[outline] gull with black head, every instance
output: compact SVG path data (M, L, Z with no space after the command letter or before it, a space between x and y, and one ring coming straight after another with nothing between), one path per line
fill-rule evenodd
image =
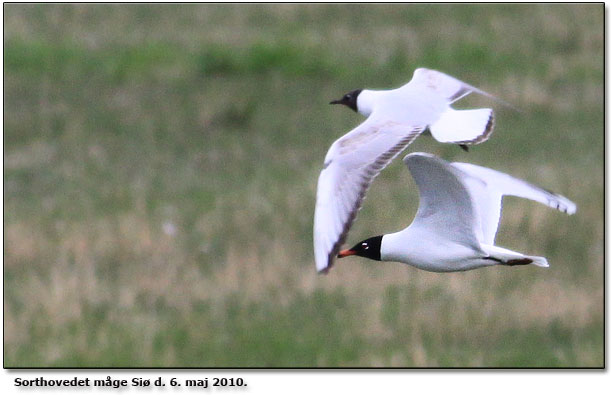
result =
M378 261L392 261L405 263L426 271L441 272L464 271L492 265L514 266L531 264L542 267L549 267L545 257L526 255L493 245L501 217L502 198L507 195L516 196L536 201L568 214L576 213L576 205L564 197L492 169L465 163L450 163L432 155L423 153L414 153L406 156L404 160L418 186L420 197L420 205L413 221L408 227L398 232L369 238L338 254L340 258L355 255Z

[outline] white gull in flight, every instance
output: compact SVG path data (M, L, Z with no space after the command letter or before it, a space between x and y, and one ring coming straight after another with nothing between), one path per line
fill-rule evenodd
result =
M361 241L351 248L340 252L339 257L357 255L376 260L402 262L423 270L438 272L464 271L492 265L503 265L510 266L531 264L548 268L547 258L526 255L496 246L494 242L501 215L502 197L506 195L516 196L536 201L569 214L575 213L576 205L564 197L492 169L465 163L450 163L432 155L423 153L413 153L406 156L404 160L418 186L420 197L420 204L413 222L404 230L394 233L377 236Z

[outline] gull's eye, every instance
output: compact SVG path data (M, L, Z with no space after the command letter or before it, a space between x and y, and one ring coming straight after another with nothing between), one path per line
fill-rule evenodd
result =
M362 243L362 246L366 251L369 247L367 243Z
M346 95L345 98L346 100L350 100L351 99L351 95Z

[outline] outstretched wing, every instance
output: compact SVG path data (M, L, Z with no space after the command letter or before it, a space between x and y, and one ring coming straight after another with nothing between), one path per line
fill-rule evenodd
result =
M486 92L479 89L448 75L438 71L424 68L419 68L414 71L412 79L405 87L409 86L413 88L429 89L436 92L450 103L452 103L464 97L473 92L493 99L511 107L511 105Z
M370 117L359 126L333 143L326 156L323 169L319 177L314 222L314 247L316 267L319 272L326 272L331 267L336 256L345 240L371 182L379 173L389 163L422 132L423 128L392 122L377 122L374 117Z
M474 201L481 225L481 239L483 243L493 245L500 219L502 207L502 196L509 195L533 200L569 214L576 213L576 205L567 198L510 176L504 173L487 168L471 164L458 162L451 165L467 174L464 181L467 186Z
M413 153L405 156L404 161L411 173L419 189L420 202L418 210L410 228L416 229L423 234L429 234L471 247L479 250L479 241L477 230L481 228L468 187L463 182L464 176L462 172L454 167L450 163L430 154L422 153Z

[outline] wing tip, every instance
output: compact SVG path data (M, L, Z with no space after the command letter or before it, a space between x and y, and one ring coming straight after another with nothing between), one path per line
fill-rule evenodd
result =
M334 256L335 254L330 253L326 262L324 266L321 265L320 268L317 264L317 274L322 275L327 275L330 269L333 267L334 263Z
M424 152L415 152L407 154L403 159L403 162L407 165L409 166L409 162L410 163L415 160L424 158L431 159L441 159L436 156L432 154Z
M572 215L576 213L577 209L577 205L573 202L567 198L561 195L556 194L555 196L557 197L558 201L556 204L556 209L565 213L568 215Z
M495 116L493 109L489 108L484 108L483 110L487 110L489 113L482 133L475 137L474 139L457 142L458 144L471 145L476 145L484 142L488 140L491 136L494 130L495 125L496 121Z
M572 201L564 196L561 195L550 190L545 188L540 188L555 198L553 199L549 199L549 206L565 213L568 215L572 215L576 213L577 209L577 205Z
M564 208L561 211L565 212L568 215L572 215L576 213L577 209L577 208L576 204L569 200L565 198L566 199Z
M337 251L339 251L339 246L336 242L335 245L329 249L324 248L319 245L315 245L315 262L316 270L318 274L327 274L329 270L333 267L334 263L335 256L337 255ZM339 244L343 243L343 241Z

